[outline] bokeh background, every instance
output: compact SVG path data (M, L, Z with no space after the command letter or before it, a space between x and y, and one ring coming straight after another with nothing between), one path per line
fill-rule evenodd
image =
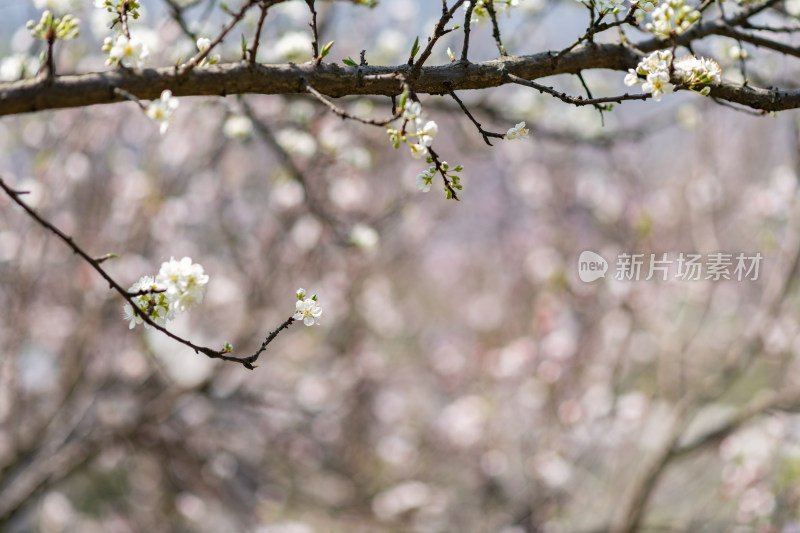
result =
M118 253L106 267L124 287L157 270L162 261L189 256L211 276L205 302L170 324L169 328L199 344L217 347L230 340L237 355L249 355L293 310L297 287L318 293L325 314L320 327L291 326L272 343L254 371L206 358L141 325L129 331L121 299L83 262L4 197L0 199L0 529L12 532L503 532L605 532L630 510L643 510L639 531L800 532L800 394L800 307L795 281L799 250L797 112L755 117L693 94L668 95L662 102L628 102L609 112L574 108L522 86L459 94L485 128L501 133L524 119L532 138L486 145L452 99L421 95L424 110L440 127L434 146L445 161L466 166L461 202L446 201L438 183L428 195L415 190L415 176L427 166L392 146L382 129L343 121L313 100L301 95L182 99L173 124L164 137L133 102L8 117L0 119L0 172L5 180L32 193L23 198L95 256ZM384 0L374 9L320 1L321 39L336 41L330 61L365 53L369 64L403 64L417 34L423 41L435 24L440 4ZM614 280L617 254L707 253L762 254L758 280L706 281ZM524 0L499 22L508 52L519 55L568 46L585 28L588 12L580 3ZM5 81L35 74L40 49L23 26L46 2L0 1L0 75ZM310 48L307 5L295 0L269 10L259 59L306 61ZM170 3L152 0L130 30L149 42L151 66L170 65L193 54L194 44L170 15ZM106 13L76 0L70 7L82 19L82 36L56 48L60 73L106 70L100 44L109 33ZM178 2L193 33L213 38L225 18L216 1ZM747 75L751 80L797 80L797 72L780 57L748 48ZM697 53L718 59L728 80L742 79L735 41L720 39L700 42ZM586 284L577 277L577 257L590 249L610 260L606 278ZM360 116L385 117L392 106L386 98L344 98L337 103ZM590 71L583 76L595 95L623 93L623 73ZM473 30L472 61L496 57L490 25ZM239 33L251 36L258 19L254 11L222 46L223 62L239 59ZM447 45L460 54L460 31L440 42L429 63L445 63ZM564 76L546 82L581 95L580 80ZM649 484L640 477L655 462L663 463Z

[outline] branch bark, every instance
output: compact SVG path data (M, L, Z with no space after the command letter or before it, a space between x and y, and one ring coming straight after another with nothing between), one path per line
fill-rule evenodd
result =
M166 88L178 96L248 94L285 94L306 92L306 82L327 96L338 97L349 95L398 95L403 91L395 75L409 73L411 68L405 65L391 67L381 66L345 67L334 64L314 65L310 63L300 64L252 65L240 62L203 67L182 76L172 67L134 71L121 70L88 74L59 76L50 82L40 78L0 84L0 116L37 111L119 102L124 100L115 89L122 89L142 99L156 99ZM551 52L527 56L515 56L478 63L453 63L442 66L424 67L417 79L413 80L413 88L416 93L445 94L450 90L471 90L495 87L505 83L504 71L529 80L557 74L575 73L590 68L626 70L637 64L639 57L632 49L618 45L592 45L579 47L564 56L554 66ZM800 105L800 91L776 92L731 86L711 94L717 97L768 110L786 109Z
M124 101L118 90L123 90L141 99L157 99L163 90L170 89L175 96L306 93L308 83L327 96L368 95L397 96L403 91L397 76L411 74L409 65L351 67L328 63L316 66L311 63L297 64L251 65L244 61L203 67L182 75L172 67L134 71L123 70L75 75L58 76L52 80L37 78L0 84L0 116L54 109L80 107ZM440 66L422 67L419 77L410 82L415 93L432 94L449 94L449 90L475 90L496 87L509 82L506 73L529 80L560 74L574 74L586 69L606 69L623 71L636 66L641 57L636 51L623 45L601 44L585 44L577 47L554 62L554 52L523 56L510 56L478 63L455 62ZM764 111L778 111L800 107L800 90L787 91L762 89L723 82L722 86L712 87L711 96Z

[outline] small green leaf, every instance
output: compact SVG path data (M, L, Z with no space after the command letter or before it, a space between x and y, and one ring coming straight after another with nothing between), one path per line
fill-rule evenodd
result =
M411 50L411 57L412 59L416 56L420 49L419 44L419 37L417 36Z
M320 57L324 57L328 55L335 41L331 41L325 45L322 49L320 53Z
M354 67L358 66L357 64L352 58L349 57L342 59L342 61L345 65L351 66L355 66Z
M247 50L247 41L244 34L242 34L241 37L241 44L242 54L245 55Z
M407 90L404 90L404 91L401 96L399 106L400 110L404 110L409 95Z

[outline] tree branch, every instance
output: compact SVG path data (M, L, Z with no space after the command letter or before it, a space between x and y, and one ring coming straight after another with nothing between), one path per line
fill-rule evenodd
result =
M100 266L100 261L93 258L78 245L74 242L73 238L67 235L51 223L42 217L26 203L19 198L21 193L11 188L0 176L0 188L32 218L39 224L62 240L71 250L85 261L108 283L110 288L118 293L136 311L137 315L148 325L190 348L196 353L201 353L210 358L239 363L251 370L255 368L252 363L256 361L260 354L279 332L293 323L294 319L290 317L279 328L272 332L259 350L251 356L244 358L240 358L226 355L226 351L213 349L197 345L171 332L151 319L147 312L139 307L133 298L138 294L128 292Z
M411 74L408 65L344 67L326 62L316 67L313 63L295 64L250 65L244 62L213 65L193 70L182 77L171 67L133 71L119 70L85 74L57 76L50 84L38 79L28 79L0 84L0 116L27 112L119 102L125 99L113 91L116 87L144 99L157 99L163 90L169 89L177 96L248 94L286 94L306 92L304 81L315 87L327 96L366 95L397 96L403 91L398 76ZM562 58L555 67L552 63L552 55L548 52L527 56L515 56L478 63L451 63L441 66L423 67L411 84L415 92L423 94L442 94L448 92L448 85L454 90L485 89L505 84L503 71L528 79L534 79L557 74L573 73L590 68L610 69L624 71L636 65L641 57L632 49L618 45L580 46Z

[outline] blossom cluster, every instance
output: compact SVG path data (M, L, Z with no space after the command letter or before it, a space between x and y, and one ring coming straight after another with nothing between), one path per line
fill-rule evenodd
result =
M721 69L715 60L690 56L674 59L671 50L660 50L652 53L641 61L635 69L630 69L624 80L625 85L632 86L637 84L644 78L642 89L644 93L650 93L656 101L660 101L664 94L672 93L676 87L671 81L674 77L690 89L703 95L707 95L710 91L709 85L718 85L721 81Z
M590 0L591 5L601 14L615 14L620 12L624 0ZM586 3L584 2L581 0L581 3Z
M218 54L209 54L198 63L199 68L200 67L217 64L221 60L221 56ZM210 48L211 44L211 40L205 37L201 37L196 40L196 45L199 52L204 52Z
M308 298L306 292L303 288L299 288L296 292L297 299L296 306L296 310L293 316L294 320L302 320L306 326L312 326L320 323L320 319L322 315L322 309L317 299L317 295L315 294Z
M139 309L134 309L130 303L125 304L123 314L125 320L131 321L129 326L132 330L136 325L143 322L142 311L154 322L163 327L168 320L174 319L176 312L186 310L192 305L203 301L204 296L209 277L205 274L202 266L192 262L191 258L185 257L179 260L172 258L167 262L162 263L159 273L155 276L144 276L130 287L128 291ZM145 328L150 327L145 322Z
M470 22L473 23L483 24L490 20L490 16L486 0L475 0ZM495 0L492 4L497 15L501 14L511 7L515 7L519 4L519 0ZM467 1L464 4L465 12L473 2Z
M409 145L410 151L412 156L418 159L429 154L428 149L432 144L434 138L438 132L438 125L433 120L425 120L420 103L413 101L404 94L403 103L403 108L401 117L404 122L402 128L398 130L393 128L387 127L387 132L392 142L395 149L399 148L400 144L404 142ZM409 137L416 137L416 143L409 139ZM407 131L410 126L411 130Z
M98 8L105 9L110 13L119 13L124 9L128 16L132 17L135 20L139 18L139 12L140 4L139 0L94 0L94 6Z
M120 31L114 36L105 37L102 47L102 51L108 54L106 65L117 65L127 68L141 68L149 56L149 49L142 40L131 34L127 24L120 24L122 20L135 19L139 17L139 2L128 0L95 0L94 6L117 14L114 26L120 26ZM159 99L152 102L144 109L147 116L159 124L161 135L165 134L172 120L172 116L178 105L178 101L169 90L163 90ZM197 42L198 50L203 51L210 46L210 40L201 38ZM218 61L218 56L208 56L202 64L209 64Z
M688 84L690 89L694 90L695 86L702 85L719 85L721 82L721 69L717 62L712 59L704 58L698 58L694 56L686 56L675 60L675 73L682 79L683 83ZM700 92L704 94L708 94L710 87L704 87Z
M101 50L108 54L107 65L120 65L127 68L141 68L149 55L149 50L142 40L132 35L127 30L127 25L117 24L123 19L133 18L135 21L139 16L139 5L138 1L122 0L95 0L94 5L98 8L104 9L112 13L118 13L113 26L120 26L120 31L114 37L105 37Z
M102 51L108 54L107 65L120 65L127 68L137 68L142 66L149 55L149 50L143 42L137 38L129 37L121 33L113 37L106 37L102 46Z
M685 0L667 0L655 8L652 13L653 22L645 25L646 30L665 38L678 35L684 32L695 22L701 18L701 13L697 10L687 4Z
M28 21L27 26L30 30L33 37L43 40L59 39L68 40L77 37L80 31L80 20L68 14L61 17L55 17L53 13L49 10L45 10L42 14L39 22L37 24L32 20Z

